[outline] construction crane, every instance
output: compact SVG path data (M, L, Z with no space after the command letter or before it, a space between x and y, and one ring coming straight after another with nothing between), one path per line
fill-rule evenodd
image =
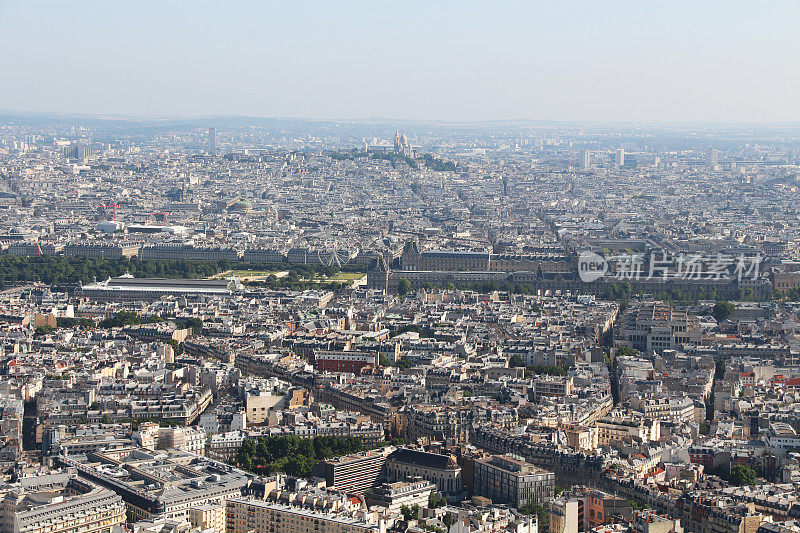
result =
M113 204L101 204L101 207L104 209L114 208L113 215L113 220L116 221L117 219L117 207L121 207L115 203Z
M171 215L171 212L164 211L160 211L158 212L152 212L148 214L151 215L161 215L163 218L163 224L166 225L167 223L167 215Z

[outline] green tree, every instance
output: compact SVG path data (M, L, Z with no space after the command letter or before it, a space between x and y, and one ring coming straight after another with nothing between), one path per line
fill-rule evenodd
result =
M202 330L203 326L203 320L199 318L195 317L187 318L183 323L183 327L187 328L191 328L193 333L198 333Z
M549 514L546 508L538 504L530 503L519 508L520 512L527 515L537 515L539 532L542 533L548 531L549 523Z
M437 493L433 492L429 495L428 506L431 509L435 509L442 506L447 505L447 499Z
M722 322L728 319L732 315L735 310L735 306L729 302L725 301L717 301L712 310L712 315L718 322Z
M410 368L414 366L414 362L406 356L403 356L397 361L396 366L402 370L404 370Z
M34 335L38 337L38 336L42 336L47 334L47 333L51 332L55 329L51 326L47 325L44 325L37 327L34 332Z
M532 377L538 375L563 376L567 375L567 369L562 366L556 365L530 365L525 368L525 377Z
M399 281L398 286L398 294L402 296L410 292L412 287L410 281L404 278Z
M184 349L183 343L179 343L176 339L170 339L169 343L171 346L173 350L174 355L177 356L182 354L183 352L183 347Z
M285 473L291 476L301 477L305 478L311 476L313 465L310 458L302 455L294 455L289 458L285 466Z
M252 460L250 456L246 455L239 456L237 453L237 462L243 469L248 470L252 470L253 466L252 464Z
M626 346L622 346L618 348L617 349L615 355L615 356L619 357L620 356L635 356L639 353L636 350L630 347Z
M726 371L726 361L722 357L716 359L715 364L715 377L718 379L722 379Z
M756 473L752 468L747 465L741 464L737 464L731 468L730 477L730 482L735 485L740 486L748 486L756 484Z
M143 323L142 318L134 312L128 311L120 311L110 318L105 319L98 324L102 328L122 327L130 325L135 325Z
M420 507L418 504L415 504L411 507L406 505L402 505L400 509L402 515L405 521L409 521L412 520L417 519L419 515Z
M509 366L512 367L523 367L525 366L524 362L519 354L513 354L510 359L509 362Z
M314 465L320 460L332 457L361 451L363 448L360 440L354 437L324 436L315 437L311 439L302 439L294 435L287 436L264 437L257 439L244 439L236 454L236 461L242 468L262 474L269 474L277 472L284 472L290 475L301 477L310 477Z

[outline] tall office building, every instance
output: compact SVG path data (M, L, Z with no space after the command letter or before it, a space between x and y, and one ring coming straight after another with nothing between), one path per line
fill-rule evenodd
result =
M718 149L714 148L710 148L708 152L708 164L713 167L717 165L718 163Z
M591 164L591 153L588 149L583 149L580 154L580 168L585 169L590 168Z
M84 145L70 145L62 148L62 153L65 158L70 159L77 160L81 161L88 158L92 156L92 148L88 146Z
M619 167L620 167L624 166L625 156L625 152L623 148L621 148L616 150L615 155L615 165Z
M209 152L215 155L216 151L216 131L213 127L208 129Z

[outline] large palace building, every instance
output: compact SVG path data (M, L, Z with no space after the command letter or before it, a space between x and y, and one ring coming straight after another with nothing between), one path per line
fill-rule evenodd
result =
M369 268L367 283L369 288L396 291L400 280L407 279L413 288L421 288L429 285L436 286L482 283L494 281L498 283L509 279L513 273L518 278L527 282L542 276L573 276L575 271L574 260L566 253L556 253L529 255L508 255L489 252L461 251L430 251L420 252L417 241L408 241L405 246L400 258L400 270L391 270L383 258L374 260Z
M490 252L460 251L430 251L420 252L419 247L416 241L410 241L405 244L401 257L401 266L403 271L472 271L503 272L507 273L522 271L535 272L541 269L550 272L573 272L574 264L566 253L539 254L533 255L515 255L497 254Z
M768 279L738 280L732 277L725 278L683 279L679 277L642 277L633 279L617 276L614 270L598 280L584 282L579 278L577 253L555 250L523 255L501 254L485 251L420 251L417 241L409 241L405 245L400 257L399 266L390 266L383 257L372 260L367 275L367 288L397 293L401 280L408 280L411 289L456 286L478 286L490 283L500 286L505 283L525 285L534 290L564 290L607 297L612 289L625 285L631 293L654 294L678 293L697 296L707 294L725 298L741 298L749 292L754 299L764 298L772 293L772 284ZM642 272L647 273L647 264Z

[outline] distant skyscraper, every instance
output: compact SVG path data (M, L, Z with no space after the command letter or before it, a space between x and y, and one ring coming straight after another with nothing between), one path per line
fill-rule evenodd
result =
M718 163L718 149L714 148L710 148L708 152L708 162L710 166L716 166Z
M216 131L213 127L208 129L208 136L209 152L215 155L216 151Z
M615 164L616 166L620 167L624 166L625 158L625 152L623 148L621 148L616 150L615 155Z
M580 152L580 168L585 169L590 168L591 164L591 152L585 149Z
M83 145L79 145L73 144L62 148L62 152L64 156L69 159L78 160L82 160L86 159L92 155L92 151L91 147Z

